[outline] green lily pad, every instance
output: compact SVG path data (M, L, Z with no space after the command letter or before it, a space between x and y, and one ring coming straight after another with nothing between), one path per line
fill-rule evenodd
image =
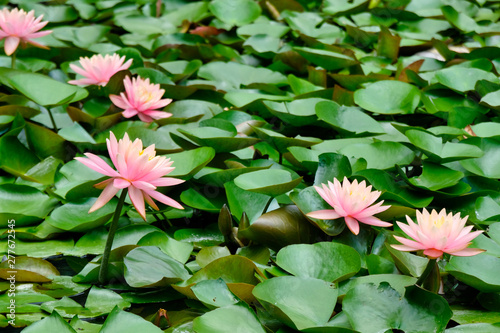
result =
M479 148L473 145L462 143L447 142L443 144L442 139L424 131L415 130L411 129L406 131L405 134L415 146L425 152L429 159L441 163L445 163L458 160L481 157L484 153Z
M266 68L258 68L234 62L211 62L199 68L198 75L200 77L218 83L220 89L228 91L241 88L242 85L247 86L256 83L264 83L281 86L287 84L287 78L282 74ZM247 0L236 0L236 2L231 2L231 5L226 5L229 7L235 6L237 1L254 2ZM226 2L231 0L221 0L219 1Z
M31 325L22 331L28 333L44 332L55 331L62 333L76 333L76 332L55 310L50 316L36 322Z
M100 331L102 333L112 333L116 332L129 333L138 332L159 333L163 332L160 328L156 326L152 323L137 315L132 313L123 311L116 306L107 318L102 327Z
M16 89L39 105L47 106L52 105L60 105L66 103L72 103L87 97L88 93L85 89L74 85L63 83L53 79L46 75L21 71L7 68L2 68L0 71L3 77L3 83Z
M204 195L192 188L190 188L187 190L182 192L180 196L181 201L185 204L191 207L202 210L214 213L220 211L224 203L224 199L216 195L219 193L217 187L215 190L215 195L212 195L212 193L207 193L208 195Z
M266 332L252 311L248 307L237 305L231 305L214 310L194 319L193 324L193 328L195 332L218 333L264 333Z
M451 66L453 67L443 69L436 72L435 76L435 80L445 86L457 91L461 92L465 92L470 91L475 89L476 83L480 80L485 80L496 83L500 83L500 80L492 73L488 72L475 68L467 68L456 66Z
M241 188L245 190L259 193L275 197L291 190L297 186L302 181L302 177L293 179L291 174L288 171L276 169L268 169L266 170L261 170L243 174L235 178L234 183Z
M333 101L325 101L316 104L316 113L320 119L324 121L340 132L347 132L347 134L361 135L376 134L384 134L385 132L383 128L371 117L359 109L360 108L341 106Z
M338 150L339 153L348 157L362 158L367 161L367 169L381 169L379 170L393 169L396 164L401 165L407 165L411 163L415 157L415 153L410 149L404 145L398 142L382 141L368 144L362 143L352 144Z
M225 189L228 202L231 213L240 221L244 212L245 212L248 218L252 222L262 215L267 204L271 198L270 196L244 190L231 181L224 184Z
M343 309L354 329L367 333L385 331L392 329L398 329L408 332L433 332L444 331L448 322L451 318L452 312L449 307L447 301L442 297L424 290L417 287L407 287L404 297L386 283L382 283L378 287L373 284L362 284L357 286L349 291L344 298L343 303ZM429 308L429 304L433 304L433 308Z
M193 250L193 246L191 243L178 241L173 238L169 237L166 233L159 231L153 232L146 235L140 239L137 245L142 246L156 246L161 248L159 249L172 258L182 263L186 263L188 260Z
M16 227L19 227L31 224L44 218L54 207L57 203L56 199L52 198L36 189L30 186L11 184L2 184L0 187L0 212L1 222L0 226L6 228L9 220L15 220Z
M356 59L344 54L327 50L318 49L307 47L294 47L294 50L298 52L302 56L306 59L314 64L322 67L327 70L336 70L344 68L355 65L359 63Z
M416 208L423 208L428 206L433 201L433 196L410 190L410 189L398 186L393 176L388 173L381 170L371 169L357 171L356 175L365 179L377 190L382 191L381 198L387 200L394 200L406 206Z
M493 138L469 138L466 142L477 147L484 153L481 157L470 159L460 161L460 164L468 171L481 176L491 178L498 179L500 175L500 171L498 167L499 159L500 141Z
M60 275L59 271L48 261L43 259L20 256L11 260L7 260L1 263L0 264L0 278L6 279L14 273L16 282L50 282L54 276Z
M187 242L192 243L196 246L213 246L218 245L224 242L224 238L218 229L216 224L213 224L204 229L189 228L185 229L181 229L177 230L174 234L174 238L179 241Z
M115 212L118 201L115 197L101 208L89 214L89 210L98 198L87 198L78 202L70 202L55 209L51 214L47 222L53 226L60 229L69 231L82 232L90 230L103 225L108 221Z
M225 183L232 181L237 177L242 174L248 173L269 168L267 167L241 167L228 169L224 169L212 168L206 167L200 171L196 177L198 181L204 184L213 185L220 187L224 187Z
M354 94L354 100L357 105L371 112L383 114L409 114L414 112L420 101L420 92L418 88L405 82L389 80L385 80L372 83L366 86L366 88L357 90Z
M325 325L329 320L334 309L338 292L334 284L313 278L305 277L283 276L266 280L255 287L253 293L266 310L288 326L301 330L312 327Z
M268 247L276 251L290 244L307 243L312 243L317 235L317 231L307 220L304 215L300 212L296 206L292 205L288 205L263 214L249 225L245 225L240 221L238 233L238 237L242 237L253 241Z
M209 5L210 11L220 20L232 26L236 25L240 26L248 24L254 21L261 13L261 9L259 5L253 1L249 0L213 0Z
M309 187L299 191L295 190L290 194L290 198L297 206L304 215L313 211L328 209L331 209L331 206L323 200L314 187ZM327 220L323 220L306 217L309 219L318 227L328 235L333 236L339 235L345 229L345 222L341 219Z
M263 101L264 105L268 108L271 113L287 123L289 123L295 126L302 126L311 124L317 121L315 110L315 106L325 99L319 98L308 98L304 99L296 100L289 102L283 102Z
M446 267L447 271L461 281L483 292L500 292L500 278L497 272L500 266L500 258L484 253L470 257L461 257L453 256Z
M218 308L227 306L232 305L238 303L238 299L230 292L225 282L220 279L215 280L208 280L202 281L198 283L191 288L197 299L199 300L210 308Z
M215 155L215 151L210 147L200 147L200 148L169 155L165 156L175 162L171 165L176 168L168 174L168 176L175 177L179 177L183 178L194 175L198 172L207 164L213 159Z
M357 273L361 267L361 261L359 255L356 250L346 245L337 243L321 242L310 245L304 244L290 245L280 250L277 255L276 260L277 265L298 277L307 277L324 280L328 282L337 282L347 279Z
M193 130L178 129L178 131L197 144L203 146L212 147L217 152L230 152L242 149L255 144L259 142L260 140L256 138L246 137L235 137L233 133L213 127L201 127Z
M417 280L417 278L405 275L389 274L374 274L372 275L356 277L343 281L339 285L339 295L345 295L349 291L357 286L365 284L371 284L378 285L383 282L387 282L390 286L400 294L404 295L405 291L405 287L414 285Z
M213 261L197 272L190 278L171 286L179 292L189 297L196 298L191 288L192 287L202 281L222 279L228 286L231 292L241 299L248 299L250 293L251 297L251 289L259 282L256 276L257 272L257 267L250 259L237 255L233 255L220 258Z
M125 273L124 278L130 286L138 288L143 287L162 286L169 285L187 279L191 276L181 263L173 259L156 247L152 246L144 246L132 250L124 257ZM144 273L150 265L154 265L155 270L146 275Z
M211 262L217 259L227 256L231 255L231 253L227 247L215 246L212 246L208 247L203 247L198 253L196 257L196 263L202 268L206 266Z
M433 191L439 190L456 185L464 176L462 172L451 169L441 165L429 162L423 161L423 170L420 176L413 177L409 179L409 182L415 186Z
M321 142L321 140L316 138L310 137L301 137L300 135L294 138L290 138L285 136L280 133L270 130L262 128L253 127L254 130L259 137L264 140L268 142L281 153L287 152L288 147L292 146L309 147L317 144Z

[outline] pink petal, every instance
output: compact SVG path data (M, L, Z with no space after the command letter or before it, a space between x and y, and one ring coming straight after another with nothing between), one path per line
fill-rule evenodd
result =
M400 222L397 222L397 225L401 228L403 232L407 234L407 235L415 240L419 239L418 238L417 234L414 231L410 226Z
M422 250L426 248L428 248L422 244L418 242L407 239L402 237L396 236L394 236L394 238L404 245L411 247L415 250Z
M136 109L130 108L126 108L122 113L123 117L128 118L134 117L134 116L138 114L138 111Z
M88 157L94 164L106 172L105 175L107 175L111 177L119 177L120 175L117 171L113 169L103 160L99 157L91 153L85 153L84 155Z
M137 211L144 220L146 220L145 208L144 199L142 191L138 189L133 186L129 186L128 192L132 203L136 209Z
M106 170L95 164L94 162L87 158L81 157L75 157L75 161L76 160L95 171L107 176L113 177L115 176L113 173L109 172ZM86 153L89 154L91 153Z
M375 226L388 227L392 226L392 223L384 222L377 218L372 216L360 218L356 216L352 216L355 218L360 222L362 222L362 223Z
M358 213L356 213L356 216L363 217L373 216L374 215L382 212L390 208L392 206L381 206L383 203L383 201L381 201L376 204L370 207L368 207L362 210Z
M153 122L154 119L151 117L141 112L139 112L138 115L140 120L148 123Z
M424 254L430 258L434 259L437 258L441 257L443 255L443 251L442 251L435 249L425 249L424 252Z
M130 107L130 105L125 102L122 96L114 95L109 95L109 97L113 104L122 109L126 109Z
M471 248L467 248L460 251L454 252L446 252L456 256L471 256L479 254L484 252L487 250Z
M130 181L126 180L122 178L115 178L113 184L114 187L121 189L129 187L131 185Z
M330 210L332 209L328 210L320 210L311 212L307 214L306 215L313 218L321 219L325 220L336 219L340 217L342 217L334 210Z
M142 112L142 114L146 115L154 119L162 119L167 118L172 116L172 113L170 113L162 111L144 111L146 112Z
M18 37L10 36L6 38L5 41L4 47L6 55L10 56L11 55L14 53L18 46L20 41L20 38Z
M400 251L406 251L410 252L418 250L414 248L409 246L397 244L391 244L390 246L395 249L399 250Z
M153 198L165 204L173 207L179 209L184 209L184 207L178 203L178 202L163 194L159 192L155 191L144 191Z
M98 209L102 207L114 197L119 190L112 185L112 183L110 183L102 192L92 207L90 208L89 213L91 213Z
M158 206L156 204L153 200L147 193L143 192L144 198L145 200L153 209L158 210L159 210Z
M140 181L133 181L132 183L134 187L135 187L141 190L146 191L153 190L153 192L156 188L157 187L153 185L148 182Z
M184 182L185 182L185 180L174 178L158 178L158 179L150 181L149 183L155 186L171 186L180 184Z
M124 155L123 155L119 153L116 156L117 165L116 166L121 176L125 178L129 178L128 173L128 168Z
M357 220L351 217L347 216L345 217L344 217L347 227L350 229L353 234L358 235L359 233L359 224Z

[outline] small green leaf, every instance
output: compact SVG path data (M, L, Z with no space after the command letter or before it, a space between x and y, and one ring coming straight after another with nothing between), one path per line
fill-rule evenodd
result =
M356 250L346 245L336 243L320 242L311 245L305 244L290 245L280 250L277 255L276 262L279 266L294 275L300 277L307 277L325 280L328 282L337 282L347 279L357 273L361 267L361 262L360 257Z
M241 188L245 190L264 194L275 197L291 190L297 186L302 181L302 177L294 179L292 178L292 174L285 170L273 169L269 169L265 170L261 170L243 174L235 178L234 183Z
M335 306L338 292L334 284L313 278L305 277L283 276L266 280L255 287L253 291L254 295L269 313L273 314L282 322L291 327L301 330L312 327L325 325L329 321Z
M231 26L242 26L250 23L257 19L261 13L261 9L259 5L255 2L251 0L213 0L209 5L210 11L220 20L226 23Z
M354 96L355 103L366 110L376 113L385 114L408 114L413 113L419 104L420 100L420 92L418 88L410 84L404 82L391 80L384 80L369 84L366 88L355 91Z

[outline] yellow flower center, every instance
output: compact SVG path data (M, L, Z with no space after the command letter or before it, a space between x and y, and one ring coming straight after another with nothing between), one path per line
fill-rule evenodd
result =
M438 219L434 221L434 226L438 227L436 228L441 228L443 224L444 224L446 219L444 218L446 217L439 217Z
M149 155L148 157L148 161L151 161L154 157L155 156ZM143 149L143 150L139 152L139 156L143 155L143 154L145 151L145 149Z
M153 99L153 95L149 89L145 86L140 86L138 90L139 90L139 95L141 96L141 100L145 103L150 101Z

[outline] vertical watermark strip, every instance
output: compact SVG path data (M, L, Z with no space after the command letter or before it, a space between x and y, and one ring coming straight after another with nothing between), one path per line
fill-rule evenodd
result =
M9 302L8 309L9 313L7 315L9 325L15 326L16 310L15 298L16 288L16 274L15 265L16 261L15 254L16 241L15 232L15 219L10 219L7 223L7 231L8 235L7 237L8 241L7 246L7 259L8 263L9 271L7 272L9 276L7 279L9 282L9 287L8 292Z

